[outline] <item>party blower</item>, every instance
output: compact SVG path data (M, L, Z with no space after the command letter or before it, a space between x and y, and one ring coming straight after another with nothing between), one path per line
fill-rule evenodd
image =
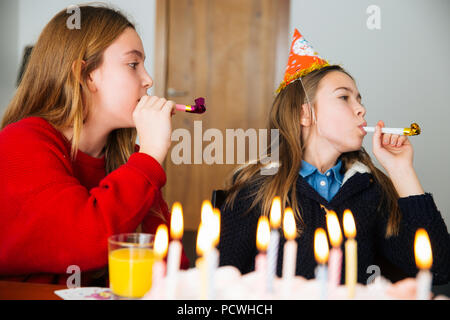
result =
M386 133L393 134L409 136L419 135L421 133L421 129L417 123L412 123L410 127L408 128L382 128L382 133ZM363 129L367 132L375 132L375 127L363 127Z
M205 99L202 97L200 97L194 100L195 104L193 105L186 105L176 104L176 110L183 111L190 113L202 114L203 113L206 111L205 103Z

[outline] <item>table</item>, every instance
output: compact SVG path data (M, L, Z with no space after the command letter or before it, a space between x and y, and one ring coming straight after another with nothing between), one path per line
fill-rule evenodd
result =
M0 300L63 300L53 292L56 290L67 289L67 286L63 285L45 284L32 283L22 282L0 281Z

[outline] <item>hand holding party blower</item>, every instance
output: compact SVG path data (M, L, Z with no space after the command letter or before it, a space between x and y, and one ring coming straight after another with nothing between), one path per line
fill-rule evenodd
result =
M190 113L202 114L203 113L206 111L205 103L205 99L202 97L198 97L200 98L195 99L195 105L186 105L176 104L176 110L183 111Z
M417 123L412 123L410 127L408 128L382 128L382 133L386 133L393 134L409 136L419 135L421 133L421 129ZM367 132L375 132L375 127L363 127L363 129Z

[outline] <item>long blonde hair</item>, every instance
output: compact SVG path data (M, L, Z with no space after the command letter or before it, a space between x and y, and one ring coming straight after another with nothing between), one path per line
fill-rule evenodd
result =
M269 115L268 132L275 128L279 130L278 152L279 156L279 165L277 173L273 175L261 175L260 172L267 162L260 160L255 163L248 164L234 173L229 182L225 207L232 207L238 193L245 186L252 185L253 192L247 196L255 198L247 212L259 204L262 214L269 215L272 199L276 196L280 196L283 210L287 206L292 207L297 223L299 235L305 227L299 207L296 195L296 181L298 177L304 150L301 137L302 128L300 121L303 104L308 102L307 97L315 97L319 83L328 72L336 71L343 72L352 78L344 69L336 65L332 65L314 71L303 77L302 81L295 81L290 84L276 96ZM388 207L389 214L386 237L398 234L401 215L397 202L398 194L390 179L380 170L376 168L366 151L362 148L357 151L342 154L340 158L346 171L357 160L368 166L375 180L381 185L382 199L379 209L383 203ZM270 146L266 155L270 156L274 146ZM310 101L314 106L314 98Z
M120 12L104 6L91 6L85 5L80 7L81 29L69 29L66 24L70 15L65 9L56 14L45 27L33 49L27 66L17 90L5 112L0 129L10 124L31 116L43 117L58 130L69 127L73 128L73 137L71 141L71 157L75 158L79 143L81 129L88 113L89 92L86 81L89 74L101 65L104 50L127 28L135 28L133 24ZM135 128L122 128L112 131L108 137L105 149L105 171L109 173L125 163L134 151L137 133Z

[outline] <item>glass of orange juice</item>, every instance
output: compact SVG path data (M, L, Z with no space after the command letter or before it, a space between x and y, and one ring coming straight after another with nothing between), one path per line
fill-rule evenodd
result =
M154 234L136 233L126 233L112 236L108 239L109 273L110 288L116 299L136 299L141 298L150 290L152 282L152 269L155 259L153 250Z

